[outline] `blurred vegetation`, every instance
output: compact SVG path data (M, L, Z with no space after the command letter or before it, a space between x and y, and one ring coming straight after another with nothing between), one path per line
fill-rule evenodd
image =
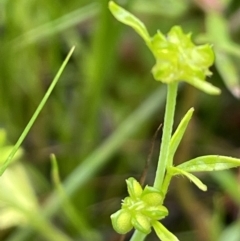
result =
M0 240L8 241L49 240L119 240L119 236L112 230L109 215L118 209L121 199L125 193L125 179L130 176L134 176L139 180L152 145L152 138L158 126L163 122L165 87L153 80L150 70L154 62L148 50L139 37L130 29L120 24L111 16L107 7L108 0L37 1L19 0L14 2L7 0L0 0L0 102L1 154L3 159L3 147L15 143L37 106L71 47L75 45L76 49L57 86L23 144L22 148L23 152L18 163L12 165L0 179L1 190L5 190L0 193ZM240 157L240 74L240 2L236 0L155 0L149 1L139 0L117 1L142 19L152 34L158 29L165 33L174 25L181 25L185 32L192 32L196 43L209 42L213 44L216 56L216 64L212 68L213 76L208 80L223 90L220 97L208 96L188 86L182 85L179 91L176 124L190 106L194 106L196 110L189 129L175 161L177 163L201 154L219 154ZM240 171L236 170L201 176L210 188L206 193L200 192L183 178L176 178L172 185L165 204L170 210L170 215L165 221L166 226L178 236L180 240L219 241L240 241ZM151 184L154 177L161 131L155 144L151 165L148 170L147 183ZM50 153L56 154L58 165L51 166ZM158 240L153 235L150 240Z

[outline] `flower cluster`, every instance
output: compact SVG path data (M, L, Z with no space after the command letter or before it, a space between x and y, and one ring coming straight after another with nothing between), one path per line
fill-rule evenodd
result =
M133 227L141 232L146 234L150 233L152 225L157 221L163 218L168 215L168 211L166 207L162 206L162 202L163 200L162 195L160 191L153 187L147 186L143 190L140 184L132 177L126 180L129 196L123 200L121 209L113 214L111 216L112 223L115 230L120 234L124 234L130 231Z
M154 36L150 36L143 22L132 14L119 6L111 0L109 3L109 8L113 15L121 22L133 28L143 39L156 59L156 64L153 66L152 71L155 80L168 84L175 82L184 81L206 93L214 95L220 94L220 89L205 81L206 77L212 75L208 68L214 63L214 54L211 45L208 44L197 46L191 41L191 34L185 34L180 26L173 26L165 37L159 30Z
M194 81L194 79L205 80L205 77L211 75L211 72L207 69L214 63L214 55L211 46L207 44L199 46L195 46L191 40L191 34L184 34L180 26L173 26L166 37L159 30L153 37L151 43L150 48L154 55L156 60L156 63L152 70L155 79L161 81L165 83L170 83L176 81L183 80L187 82L190 81Z

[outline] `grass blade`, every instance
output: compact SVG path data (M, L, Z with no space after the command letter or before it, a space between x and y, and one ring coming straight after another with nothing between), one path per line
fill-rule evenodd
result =
M47 91L36 110L33 115L32 117L23 131L18 140L14 146L11 152L4 163L2 165L0 168L0 176L2 175L7 168L11 162L14 156L17 151L28 133L45 104L54 88L59 79L75 48L76 47L72 47L72 48L64 61L61 66L51 84Z

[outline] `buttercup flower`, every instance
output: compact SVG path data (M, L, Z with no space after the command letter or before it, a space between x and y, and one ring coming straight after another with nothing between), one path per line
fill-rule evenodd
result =
M122 206L120 210L111 215L111 218L114 229L120 234L124 234L130 231L133 227L138 230L146 234L150 233L151 229L152 223L161 219L168 215L168 211L166 207L162 206L162 196L160 191L150 186L146 186L143 190L140 184L133 178L126 179L129 196L125 198L122 202Z
M159 80L165 83L170 83L174 81L184 80L185 81L190 82L195 79L203 80L204 82L205 77L211 75L211 73L208 68L213 64L214 60L214 55L211 46L207 44L200 46L195 46L191 40L191 34L184 34L179 26L174 26L165 37L159 30L152 38L150 48L156 59L156 63L152 70L152 72L156 80Z
M119 6L112 1L109 1L109 7L111 12L119 21L133 28L143 39L153 54L156 60L156 63L152 69L153 76L158 81L168 84L175 82L184 81L209 94L220 94L220 89L205 81L206 77L212 75L208 68L214 63L214 54L211 46L208 44L197 46L191 41L191 34L184 34L180 26L174 26L165 37L159 30L152 38L149 34L144 24L137 18L135 16Z

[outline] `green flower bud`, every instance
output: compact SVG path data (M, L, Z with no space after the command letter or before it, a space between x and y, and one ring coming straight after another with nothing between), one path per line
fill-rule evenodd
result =
M122 209L111 215L111 217L112 225L115 231L120 234L125 234L130 231L133 227L131 220L132 218L130 213Z
M141 186L139 182L138 182L133 178L131 177L126 180L128 192L131 198L136 199L140 197L143 191Z
M144 233L147 234L151 232L151 224L149 218L148 218L144 215L140 213L137 213L133 219L132 220L132 225L133 225L135 229L139 230L139 231Z

